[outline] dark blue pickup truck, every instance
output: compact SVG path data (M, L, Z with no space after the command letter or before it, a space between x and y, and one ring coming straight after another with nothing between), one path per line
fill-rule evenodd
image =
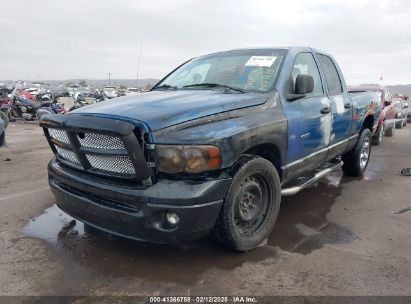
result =
M371 152L371 137L377 126L379 102L366 92L349 96L343 76L335 60L328 54L311 48L294 47L289 48L243 49L211 54L192 59L172 71L149 92L115 99L81 108L66 115L49 115L42 117L40 123L55 155L48 167L50 185L60 208L75 218L94 228L130 238L161 243L171 243L201 238L211 233L221 244L240 251L252 250L268 237L276 222L282 196L294 194L340 166L347 175L361 176L366 169Z

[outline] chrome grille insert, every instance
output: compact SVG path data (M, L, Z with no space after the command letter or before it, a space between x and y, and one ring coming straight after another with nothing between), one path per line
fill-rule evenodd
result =
M101 170L110 172L114 172L124 174L135 174L135 170L133 164L128 156L101 155L87 154L86 156L88 161L89 161L93 168Z
M58 129L50 128L48 130L50 137L60 142L62 142L66 144L70 144L70 142L66 131Z
M80 163L77 158L76 154L72 151L55 145L55 147L59 155L63 158L75 164L80 165Z
M78 133L77 136L82 146L91 148L110 149L121 150L125 149L124 145L121 139L118 137L94 133Z

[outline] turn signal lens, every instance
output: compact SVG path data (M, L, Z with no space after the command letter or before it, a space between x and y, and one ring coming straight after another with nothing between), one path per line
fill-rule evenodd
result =
M219 169L221 164L221 159L220 150L214 146L184 146L162 145L156 145L156 167L159 172L172 173L182 172L191 173L197 173Z

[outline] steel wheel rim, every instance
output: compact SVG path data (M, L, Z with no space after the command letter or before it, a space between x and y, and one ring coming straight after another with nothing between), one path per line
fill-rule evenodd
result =
M369 159L370 151L370 145L369 138L367 137L365 137L361 148L360 157L360 165L361 169L364 169L367 165Z
M236 198L234 214L234 224L241 235L250 237L256 234L264 225L267 220L267 216L269 212L271 197L269 189L269 185L265 178L259 174L255 174L244 179L243 183L241 184L241 188Z

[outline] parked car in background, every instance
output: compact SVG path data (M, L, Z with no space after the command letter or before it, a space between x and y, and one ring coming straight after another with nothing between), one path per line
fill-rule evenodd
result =
M405 105L407 108L407 122L410 122L411 124L411 111L409 107L410 105L411 100L409 99L407 99L404 104L405 104Z
M17 96L24 98L24 99L33 100L33 95L29 92L26 90L19 90L17 94L19 95Z
M381 143L383 135L389 136L393 136L395 129L396 113L396 109L392 102L392 97L391 93L387 87L383 87L378 85L362 85L358 86L350 86L349 89L350 93L367 92L373 92L377 93L376 98L378 98L380 102L380 106L381 110L380 114L378 118L378 126L376 131L373 137L373 144L377 145Z
M136 88L130 87L132 88L128 88L126 92L126 96L130 96L135 95L141 92L140 91L138 88Z
M115 86L105 86L103 92L106 98L110 99L118 97L118 92Z
M125 97L80 108L67 115L46 115L40 122L54 155L48 166L49 184L61 209L90 226L125 237L161 243L175 243L204 237L211 232L220 243L235 250L248 251L260 245L272 231L279 212L281 196L293 195L341 166L346 175L362 176L367 168L371 150L371 138L377 127L379 102L374 103L368 91L349 96L342 73L334 59L327 53L309 48L293 48L246 49L215 53L192 59L169 74L148 93Z
M396 124L396 128L401 128L407 124L408 108L408 103L404 100L400 98L393 98L393 102L396 109L396 117L397 119Z

